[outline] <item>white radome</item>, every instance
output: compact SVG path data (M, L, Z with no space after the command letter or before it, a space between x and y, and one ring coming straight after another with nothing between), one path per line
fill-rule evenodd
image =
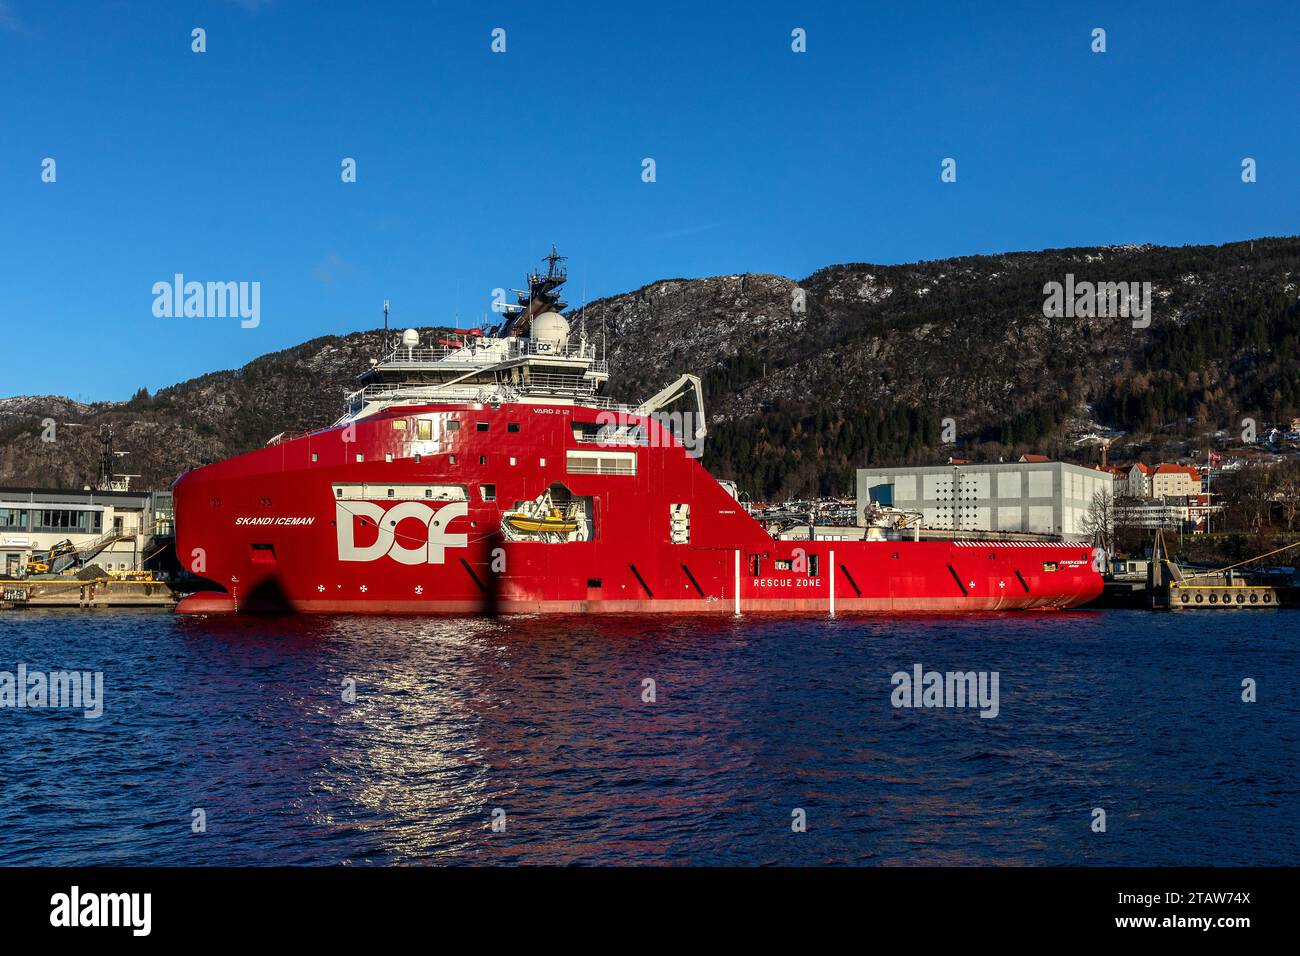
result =
M402 346L412 348L419 346L419 334L415 329L407 328L402 334Z
M533 341L549 343L557 347L562 347L567 344L569 332L569 325L562 315L555 312L546 312L534 319L531 324L531 337Z

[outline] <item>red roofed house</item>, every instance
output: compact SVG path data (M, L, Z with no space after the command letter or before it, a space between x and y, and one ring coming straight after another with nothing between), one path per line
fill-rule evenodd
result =
M1046 463L1052 461L1048 456L1037 454L1024 454L1019 458L1019 463Z
M1151 477L1151 496L1156 498L1173 497L1190 497L1201 494L1201 479L1199 471L1193 466L1169 464L1159 464Z

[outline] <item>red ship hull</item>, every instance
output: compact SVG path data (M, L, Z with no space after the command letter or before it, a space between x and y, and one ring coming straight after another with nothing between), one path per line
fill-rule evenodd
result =
M256 612L349 613L757 613L946 612L1070 608L1094 599L1103 587L1088 547L1057 543L776 540L658 423L645 419L645 444L609 446L591 442L587 434L602 412L576 405L501 405L392 406L377 415L286 441L184 474L174 483L178 558L225 590L190 594L177 608L182 613ZM562 517L528 518L519 510L549 494L569 508Z

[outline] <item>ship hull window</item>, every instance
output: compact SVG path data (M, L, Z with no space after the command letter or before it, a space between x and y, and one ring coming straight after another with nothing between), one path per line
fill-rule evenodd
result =
M601 451L567 451L567 472L574 474L601 475L619 475L634 476L637 472L637 461L635 452Z

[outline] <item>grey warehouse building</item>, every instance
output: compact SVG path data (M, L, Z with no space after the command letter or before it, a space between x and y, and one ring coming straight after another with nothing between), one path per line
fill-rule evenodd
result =
M922 514L922 527L954 532L971 531L1037 534L1079 539L1089 537L1084 524L1095 493L1112 494L1113 477L1107 472L1055 461L1030 461L994 464L955 464L936 466L858 469L856 482L858 523L865 523L864 511L872 502Z
M172 492L88 491L0 487L0 574L16 578L31 555L65 541L92 554L94 562L107 571L123 571L140 567L173 535Z

